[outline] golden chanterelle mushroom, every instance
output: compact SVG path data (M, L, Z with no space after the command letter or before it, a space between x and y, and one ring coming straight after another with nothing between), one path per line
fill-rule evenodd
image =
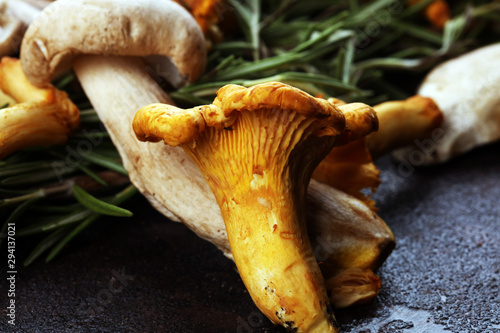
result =
M374 110L364 104L359 103L337 106L323 99L315 98L293 87L276 82L246 88L235 85L228 85L220 89L213 104L183 110L170 105L155 104L142 108L134 117L133 128L140 141L162 141L170 145L180 145L199 167L215 196L222 212L233 257L242 279L259 309L272 321L298 332L337 332L338 328L333 315L320 271L306 231L305 212L306 191L312 172L335 144L338 137L344 140L347 129L354 139L368 134L377 128L378 122ZM351 112L357 115L345 117Z

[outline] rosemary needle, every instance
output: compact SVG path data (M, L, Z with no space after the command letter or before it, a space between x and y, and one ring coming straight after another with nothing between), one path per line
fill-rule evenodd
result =
M62 90L66 88L70 83L74 82L75 78L76 78L74 74L72 73L70 74L69 74L64 77L55 84L56 88Z
M130 211L108 203L104 201L98 199L91 195L79 186L75 184L73 186L73 193L75 197L83 206L92 211L96 213L113 216L125 217L129 217L133 215Z
M77 168L96 181L102 185L106 186L107 184L105 180L104 180L98 175L93 171L82 163L75 163L76 168ZM60 159L60 160L64 160L64 156L54 151L49 151L50 154Z
M67 233L69 228L60 228L50 234L39 243L28 256L24 261L23 264L24 267L27 267L57 242Z
M124 175L128 175L127 171L125 169L122 164L113 159L106 156L95 153L89 153L87 154L82 154L81 157L86 160L93 163L109 169L115 171Z
M79 208L79 209L64 216L56 218L52 220L39 222L39 223L32 224L17 231L17 236L22 237L27 236L57 229L57 228L79 222L91 215L93 213L90 211L85 209Z
M39 189L39 190L34 191L14 197L3 199L0 200L0 206L5 206L19 203L22 204L30 200L41 198L45 196L45 194L43 190Z
M94 213L82 222L75 228L68 233L65 237L58 241L56 245L52 249L48 255L45 261L47 263L53 260L55 256L60 253L60 252L67 244L69 242L77 235L83 230L96 220L101 215ZM46 243L47 242L53 243L51 239L45 239ZM41 242L39 246L43 247L45 243ZM53 244L48 244L47 246Z
M57 243L46 258L46 262L50 262L62 249L64 246L83 230L96 220L101 214L93 213L76 227ZM136 188L132 185L130 185L115 196L111 201L112 204L117 205L122 203L130 198L137 193Z
M24 202L20 205L15 208L15 209L9 216L3 225L0 231L0 246L2 243L2 241L5 237L8 226L11 223L15 223L18 219L38 198L34 198Z

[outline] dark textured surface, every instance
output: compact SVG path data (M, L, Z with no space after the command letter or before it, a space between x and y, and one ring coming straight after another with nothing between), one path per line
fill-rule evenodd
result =
M9 327L5 314L6 279L1 278L2 317L0 321L0 332L269 332L282 332L261 315L253 305L231 262L223 257L212 245L196 237L182 225L168 222L142 199L138 199L131 207L136 214L132 220L115 220L99 228L100 236L73 245L51 264L37 262L31 267L17 271L17 316L15 330ZM383 282L383 289L376 301L366 306L335 312L344 332L373 333L398 332L500 332L500 163L500 144L495 144L474 151L445 165L412 170L387 158L377 161L382 170L383 184L375 197L380 208L379 213L393 229L398 241L398 246L379 272ZM19 240L16 253L20 259L32 245ZM2 248L2 278L5 271L5 248Z

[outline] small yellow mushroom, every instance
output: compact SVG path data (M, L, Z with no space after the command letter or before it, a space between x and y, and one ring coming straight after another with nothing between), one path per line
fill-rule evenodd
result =
M213 104L184 110L168 105L156 104L141 108L134 118L133 127L139 141L162 141L170 145L180 145L197 164L215 195L223 216L232 253L241 277L254 301L261 311L272 321L297 332L338 332L338 326L331 311L323 279L307 234L305 219L305 204L306 190L313 170L335 144L337 138L344 140L348 137L358 138L376 129L377 119L374 111L369 106L358 103L338 107L322 99L318 99L290 86L275 82L247 88L231 85L221 88Z
M319 220L310 225L310 236L320 245L315 248L316 257L322 262L320 267L326 280L334 282L327 283L330 299L335 308L340 308L365 303L376 297L380 289L380 279L373 273L385 260L395 246L394 234L381 218L376 213L375 201L360 191L369 187L374 192L380 183L379 172L372 159L381 156L399 147L405 146L417 140L430 137L433 130L442 124L443 116L433 99L415 96L406 100L386 102L373 107L377 114L379 125L378 131L357 139L348 131L344 132L353 141L341 146L336 146L319 165L311 176L318 181L340 190L336 199L344 204L338 206L337 214L329 220L335 221L335 229L331 230L323 223L329 219ZM344 101L331 97L328 101L338 106L345 105ZM348 278L354 269L357 283L354 288L352 279ZM338 144L343 140L337 140ZM309 194L313 193L311 188Z
M20 149L33 146L46 146L66 143L68 136L79 127L79 110L71 101L64 92L58 90L52 86L42 89L33 86L25 77L18 59L3 57L0 63L0 88L5 96L3 100L8 106L0 110L0 159Z
M380 182L380 172L373 162L372 158L367 147L365 138L364 137L342 146L335 147L319 165L314 172L312 177L318 181L329 185L360 200L375 211L375 202L360 191L366 188L371 188L374 193Z
M375 202L360 191L369 188L374 192L380 183L380 172L373 162L377 158L398 148L408 146L415 141L431 137L432 131L439 127L443 121L443 114L437 105L432 99L417 95L402 101L391 101L382 103L373 107L377 114L379 126L377 131L358 139L351 137L352 142L342 146L335 147L319 165L312 175L314 179L331 186L351 195L360 200L376 211ZM335 98L331 98L327 100L336 105L345 105L345 102Z
M374 106L379 120L379 130L367 136L366 140L371 156L375 159L398 148L407 146L411 144L416 140L421 140L431 137L432 131L442 125L444 117L442 112L434 100L431 98L416 95L405 100L384 102L378 105Z

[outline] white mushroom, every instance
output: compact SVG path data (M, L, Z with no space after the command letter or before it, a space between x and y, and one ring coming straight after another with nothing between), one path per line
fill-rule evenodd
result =
M23 27L23 22L14 16L10 15L7 11L7 5L4 0L3 2L0 2L0 56L12 55L17 51L22 39Z
M3 2L6 6L6 11L10 16L15 17L19 20L26 26L30 24L39 14L42 8L44 8L40 6L46 6L51 2L46 1L42 2L38 1L37 5L28 0L3 0Z
M422 140L416 140L414 146L398 150L395 154L396 158L406 161L418 166L422 164L441 163L477 147L500 139L500 96L499 92L500 74L498 67L500 55L500 44L498 43L471 52L444 63L433 70L425 79L419 89L418 94L422 96L432 98L440 108L444 116L444 121L441 128L435 129L430 138Z
M52 2L48 0L0 0L0 57L12 55L18 52L26 27L36 18L43 8Z

